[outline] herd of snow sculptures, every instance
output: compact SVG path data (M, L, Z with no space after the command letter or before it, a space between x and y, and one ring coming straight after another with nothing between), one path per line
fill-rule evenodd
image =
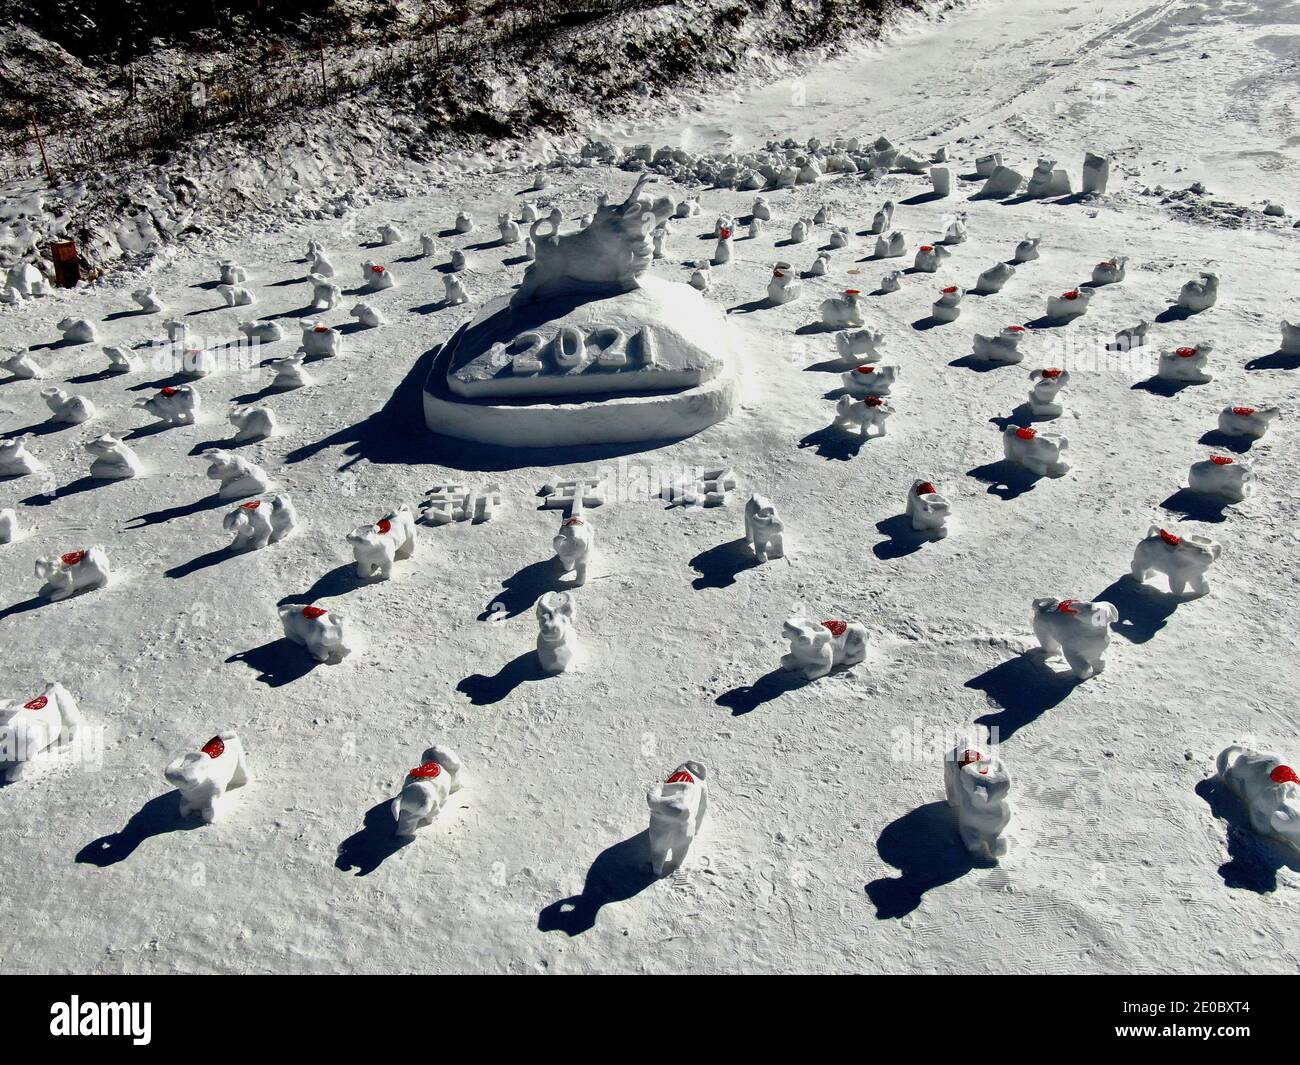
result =
M714 255L693 265L689 284L664 282L646 271L663 253L671 222L700 216L699 198L649 197L645 173L620 205L604 196L570 233L558 208L545 215L529 201L516 222L507 211L496 218L502 247L523 243L527 268L515 294L490 302L451 338L426 387L426 416L433 428L456 435L446 394L473 401L546 400L539 437L520 439L508 416L500 424L505 442L558 444L587 439L591 421L569 427L616 394L691 391L729 370L726 318L702 298L714 269L731 263L740 222L724 214L714 223ZM591 510L604 503L604 485L578 479L547 486L543 508L562 511L551 547L569 581L536 600L536 664L548 676L582 668L578 603L597 552ZM710 175L716 184L742 190L783 189L816 182L825 173L898 171L928 176L934 198L952 195L955 176L946 149L925 160L879 139L870 145L848 141L773 144ZM885 435L901 368L884 360L887 337L866 322L867 298L855 288L820 302L819 323L833 333L844 389L834 406L833 427L865 439ZM437 485L418 517L406 502L346 534L360 581L387 581L417 554L418 526L490 519L501 503L499 486ZM943 786L960 841L976 860L995 862L1008 852L1012 783L996 746L973 738L944 757ZM232 552L262 551L293 536L299 513L264 469L226 448L202 450L218 498L238 503L221 521ZM1232 745L1217 756L1216 776L1241 801L1254 831L1300 849L1300 777L1276 756ZM1079 683L1101 674L1118 612L1113 604L1040 595L1029 606L1031 630L1046 657L1061 657ZM0 757L7 780L75 742L84 723L72 693L53 682L26 702L0 702ZM705 766L688 759L648 791L650 865L658 877L680 866L705 819L709 788ZM180 793L180 814L217 821L252 774L238 733L227 730L168 764L163 776ZM793 617L783 624L781 668L809 684L868 661L872 635L858 621ZM1160 573L1174 596L1209 594L1208 573L1223 551L1213 539L1152 525L1134 547L1130 576L1141 583ZM390 804L396 835L407 838L431 823L464 784L464 763L449 747L429 747ZM317 662L338 665L354 650L355 633L342 613L315 603L288 602L278 608L284 637ZM40 597L58 602L112 585L107 549L97 544L35 560ZM1026 178L995 152L975 161L983 198L1074 196L1070 174L1045 157ZM1058 478L1069 471L1067 437L1029 425L1008 424L1002 434L1004 458L1038 477ZM344 355L341 331L310 317L296 353L272 361L273 391L311 383L304 362ZM1225 503L1241 503L1255 490L1249 462L1216 453L1190 467L1189 488ZM743 509L744 542L758 565L784 558L786 526L773 500L755 492ZM930 479L916 478L903 499L902 513L917 538L948 537L954 505ZM1127 260L1117 255L1093 266L1090 284L1046 298L1046 315L1058 324L1085 315L1098 289L1125 282ZM193 426L203 410L197 385L171 385L132 404L165 426ZM86 443L93 479L146 477L146 466L121 439L107 432ZM1212 382L1212 344L1203 342L1161 352L1156 377L1183 385ZM1071 375L1063 368L1041 367L1029 372L1028 408L1034 420L1060 418ZM306 254L311 313L340 309L343 293L325 246L312 240ZM1033 330L1011 323L995 336L974 335L974 358L1003 367L1023 362ZM788 245L802 244L821 226L830 233L807 275L823 274L850 234L823 210L792 223ZM1279 409L1231 405L1218 418L1218 432L1247 442L1263 438ZM212 372L211 354L190 344L186 323L170 318L163 323L181 375L198 381ZM992 294L1039 255L1040 237L1026 236L1010 256L981 272L972 291ZM970 234L963 214L937 240L917 246L911 272L936 273ZM724 506L737 478L721 469L667 491L668 499ZM894 226L897 204L887 200L868 223L878 261L906 256L909 238ZM236 447L276 435L278 422L270 407L248 406L229 413ZM90 400L52 386L40 392L53 422L77 425L100 417ZM22 434L0 440L0 477L24 477L42 468ZM218 293L231 308L255 305L246 268L228 259L219 264ZM1182 285L1175 303L1187 317L1214 307L1220 279L1206 272ZM5 303L47 296L50 287L31 265L19 265L4 278ZM765 297L771 307L801 300L804 287L789 260L773 265ZM691 162L688 152L637 146L624 161L672 175ZM444 277L448 307L470 302L466 253L456 248ZM1079 196L1105 194L1110 161L1090 152L1085 158ZM950 284L939 290L930 312L936 325L957 321L966 289ZM368 259L361 263L361 290L377 294L400 283L390 267ZM731 413L735 394L724 390L700 420L672 425L675 436L697 431ZM56 324L65 345L94 343L99 335L94 322L69 316ZM239 331L260 344L280 341L284 332L275 321L241 321ZM45 373L26 352L2 360L14 379L33 379ZM773 219L772 203L758 195L746 231L754 240ZM105 344L109 375L139 369L130 350ZM362 300L349 311L363 329L385 325L381 309ZM0 545L23 539L17 511L0 509ZM152 286L131 293L144 314L165 314L165 302ZM1117 345L1144 345L1150 325L1144 321L1116 335ZM1300 354L1300 326L1281 322L1283 353ZM899 291L901 271L889 271L875 296ZM407 239L390 223L378 234L381 247ZM469 234L475 220L461 211L453 230ZM421 257L435 254L434 238L419 236Z

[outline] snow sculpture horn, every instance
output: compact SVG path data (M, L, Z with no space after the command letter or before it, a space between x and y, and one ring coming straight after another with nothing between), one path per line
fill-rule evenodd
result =
M653 230L671 215L674 206L668 196L651 201L640 194L651 176L642 174L622 205L601 205L590 225L578 232L561 236L558 232L560 219L557 211L533 224L530 234L536 246L536 259L530 264L510 306L517 308L539 299L576 291L597 295L624 292L639 287L638 280L653 260ZM544 236L540 229L549 224L550 232Z

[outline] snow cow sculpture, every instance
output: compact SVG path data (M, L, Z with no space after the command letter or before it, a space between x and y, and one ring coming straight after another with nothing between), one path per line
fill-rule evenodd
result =
M80 424L94 417L97 412L93 403L83 395L71 393L57 387L51 387L40 390L40 397L51 412L50 421L57 424Z
M134 451L120 439L106 433L83 444L83 449L93 456L89 468L89 477L99 480L124 480L139 476L142 471L140 460Z
M912 530L919 533L926 533L937 539L946 537L949 531L946 523L952 512L951 502L938 491L932 482L924 480L915 480L908 492L905 504L905 516L910 519Z
M285 637L292 642L304 647L316 661L331 664L341 662L352 650L347 627L343 616L315 604L302 605L292 604L278 608Z
M841 396L837 402L833 424L834 428L851 433L856 431L862 440L884 436L887 432L887 419L893 415L895 409L888 401L877 395L869 394L857 400L852 394Z
M1300 775L1276 755L1259 752L1237 745L1231 745L1223 750L1216 759L1216 770L1219 778L1246 808L1252 829L1259 834L1272 838L1300 851Z
M233 440L235 444L243 444L267 439L275 434L277 427L276 416L271 408L258 406L232 410L228 416L228 421L236 430Z
M1063 412L1063 406L1058 397L1061 390L1068 385L1070 378L1069 371L1058 367L1032 369L1029 375L1031 386L1027 401L1031 414L1040 418L1059 417Z
M836 619L817 621L801 618L793 618L784 622L782 632L789 645L789 652L781 657L781 666L784 670L802 673L807 680L815 680L827 675L836 668L858 664L866 659L868 636L865 627L858 623Z
M164 424L175 426L194 424L197 413L201 406L200 395L196 389L187 385L162 387L154 396L137 399L132 405L134 409L141 409L152 415Z
M1210 590L1206 572L1221 555L1221 545L1207 537L1195 534L1175 534L1153 524L1147 534L1136 546L1130 571L1135 580L1144 581L1154 572L1164 573L1167 578L1170 592L1181 596L1189 584L1194 595L1205 595Z
M1193 492L1220 499L1230 503L1241 503L1253 495L1255 488L1255 475L1249 463L1244 460L1221 454L1215 454L1206 459L1193 463L1189 470L1188 485Z
M536 251L515 294L491 299L437 351L424 391L425 422L438 433L498 446L536 447L671 439L689 435L728 416L736 400L731 333L725 314L688 283L666 281L647 272L654 258L654 236L674 210L671 200L644 193L651 176L642 174L623 203L601 203L588 223L576 232L560 233L563 216L558 209L532 223L529 235ZM700 266L695 284L707 288L707 267Z
M413 512L408 504L401 504L372 524L358 526L346 538L353 551L358 579L367 580L386 580L390 578L394 562L411 558L416 550L416 532Z
M1295 355L1300 354L1300 324L1293 324L1284 319L1280 322L1281 336L1281 344L1279 349L1282 354Z
M538 600L535 611L539 629L536 646L539 663L547 674L558 674L570 670L576 662L580 649L574 625L576 613L576 597L572 591L554 592L544 593Z
M1279 407L1273 406L1258 408L1243 406L1228 406L1221 411L1218 420L1218 428L1221 433L1229 436L1253 440L1261 439L1267 433L1270 422L1280 415Z
M1157 365L1157 377L1164 380L1202 384L1210 382L1214 377L1208 370L1209 356L1214 349L1214 344L1208 340L1196 344L1183 346L1161 352Z
M190 751L171 762L164 770L164 778L181 792L180 815L186 818L197 812L208 824L221 819L229 808L228 792L248 784L250 775L243 745L235 731L226 731L215 735L197 751Z
M26 442L31 438L29 433L6 439L0 441L0 477L5 478L23 476L35 472L41 468L40 460L27 449Z
M849 364L855 361L861 361L860 356L883 357L887 339L883 331L869 327L859 329L841 330L835 334L837 353L842 364Z
M232 535L231 551L237 552L262 549L289 536L296 527L297 515L289 495L271 495L266 500L254 499L241 504L223 518L223 529Z
M1084 681L1100 673L1105 669L1104 655L1111 638L1110 625L1118 621L1118 609L1111 603L1044 597L1033 600L1032 619L1034 634L1047 656L1062 655L1077 678Z
M201 452L198 456L208 463L207 477L220 482L217 493L219 498L228 500L237 499L265 492L269 486L269 479L261 467L223 449L209 448Z
M974 858L995 862L1007 852L1007 839L1003 834L1011 819L1011 811L1009 802L1010 780L998 757L974 745L961 744L946 756L944 764L944 780L946 799L956 818L962 843Z
M882 396L889 395L899 376L899 368L891 364L862 364L842 374L841 381L851 397L861 399L869 395Z
M529 234L536 246L537 257L510 301L515 308L560 291L626 291L637 287L653 256L649 235L673 213L672 201L666 195L652 202L640 198L649 176L642 175L622 205L600 207L591 225L580 232L561 237L558 232L558 222L553 215L533 223ZM540 231L548 224L551 232L544 234Z
M999 365L1012 365L1020 362L1026 357L1020 346L1026 335L1026 327L1016 324L1006 325L997 335L975 334L973 340L973 353L975 358Z
M419 829L431 823L448 801L451 795L461 789L462 759L450 748L434 745L424 751L419 765L411 769L406 775L401 793L392 801L391 810L396 824L395 833L401 837L413 837Z
M1008 461L1022 466L1038 477L1061 477L1071 468L1062 455L1068 448L1068 440L1063 434L1039 431L1033 427L1010 425L1003 432L1004 457Z
M651 865L655 876L660 877L678 868L684 861L691 843L701 826L707 811L708 793L705 767L697 761L687 761L675 769L664 782L655 785L646 793L650 816L648 833Z
M27 769L41 757L75 742L84 722L75 699L61 683L53 682L46 685L42 693L23 703L0 700L0 774L6 782L13 782L22 777Z
M745 540L761 563L770 559L782 557L784 553L783 540L784 525L774 504L764 496L755 494L747 501L744 512Z
M557 534L553 537L552 546L565 572L574 572L574 586L580 586L586 583L588 566L593 551L595 536L593 527L589 524L579 499L571 515L563 520Z
M105 587L109 582L110 564L103 547L97 545L91 548L76 550L36 560L34 564L34 576L43 582L39 592L40 597L53 601L63 600L87 590Z

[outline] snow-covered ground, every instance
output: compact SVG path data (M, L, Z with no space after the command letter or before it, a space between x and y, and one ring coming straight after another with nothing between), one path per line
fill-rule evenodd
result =
M15 506L29 534L0 550L3 697L26 696L59 679L78 696L90 724L105 728L102 767L50 766L0 791L5 971L1295 971L1297 868L1220 816L1232 813L1203 786L1216 754L1242 739L1296 758L1296 377L1300 360L1279 354L1279 319L1297 320L1295 56L1300 51L1300 4L984 2L903 39L809 69L802 78L700 100L687 121L597 130L624 143L681 143L693 151L760 147L770 136L884 135L922 150L949 143L959 174L988 151L1028 170L1039 155L1060 159L1077 183L1083 148L1115 152L1110 193L1099 202L933 200L919 176L855 176L770 194L775 218L760 237L737 242L710 291L740 334L742 407L727 422L671 446L543 455L483 451L426 432L419 397L431 354L465 316L443 306L440 269L457 245L475 258L467 279L476 300L508 292L524 268L513 248L479 247L525 198L558 205L575 219L604 190L621 199L634 175L603 166L553 172L553 191L523 195L532 173L467 168L440 187L324 223L168 247L149 266L0 311L0 348L32 348L50 381L0 381L5 434L35 426L31 444L47 471L0 483L0 507ZM211 339L252 315L218 308L216 262L234 257L251 271L259 315L296 328L309 291L301 255L310 236L324 240L348 288L382 254L400 279L378 304L390 323L349 333L343 358L311 364L317 384L270 399L285 433L239 452L261 464L298 507L304 526L292 540L246 555L224 554L221 515L195 452L227 438L229 402L245 403L267 382L235 366L200 382L201 424L155 432L131 403L170 375L154 368L103 378L99 344L50 348L64 315L100 323L101 343L137 345L161 336L160 317L131 314L130 290L152 284L193 331ZM910 258L964 210L971 235L941 270L866 300L900 370L888 436L857 448L829 430L838 375L830 334L809 329L821 299L848 286L872 293L885 270ZM534 599L558 583L538 491L547 482L605 471L612 500L589 514L601 554L580 597L581 673L541 679L532 665ZM942 804L942 740L977 722L997 727L1013 784L1014 848L996 869L965 860ZM403 501L415 504L432 484L500 483L505 508L490 523L420 529L420 551L391 581L362 586L352 579L347 532ZM997 424L1018 406L1032 366L1070 366L1065 416L1072 471L1026 489L1005 483ZM1028 615L1035 596L1106 597L1121 616L1103 676L1075 687L1019 653L1034 647ZM1189 464L1208 454L1219 410L1281 404L1284 415L1250 452L1259 488L1250 501L1218 513L1179 510ZM645 787L688 757L709 766L711 807L682 871L653 882L645 866ZM215 827L175 817L177 797L161 778L173 756L235 726L255 779ZM1213 536L1223 547L1211 595L1177 604L1125 580L1133 547L1151 523ZM772 677L787 616L861 620L873 638L865 664L798 689ZM465 788L411 846L394 851L384 834L389 801L430 742L454 746L466 761ZM1100 290L1087 317L1033 332L1023 365L976 372L972 334L1041 319L1047 297L1086 281L1100 259L1129 256L1128 280ZM314 667L281 640L275 605L310 598L343 612L363 645L344 664ZM790 305L757 307L775 259L809 267L828 230L793 248L781 245L793 220L824 206L856 235ZM35 606L32 560L45 554L104 545L115 567L111 586L68 602ZM968 296L957 322L920 328L940 285L968 286L1029 231L1043 234L1042 259L1024 266L997 296ZM704 190L700 218L678 223L655 273L684 280L684 262L709 256L715 217L747 214L753 194ZM669 508L640 486L690 467L732 466L742 483L725 508ZM934 481L954 502L952 534L914 550L895 534L907 489L918 476ZM787 559L752 567L736 543L752 491L775 500L787 524ZM87 488L83 441L108 430L130 438L149 477ZM1171 394L1143 387L1157 351L1212 339L1208 384ZM1219 305L1189 321L1157 320L1184 282L1206 268L1222 278ZM46 432L41 385L58 384L92 398L95 422ZM866 262L874 238L859 233L886 198L909 239L909 258ZM1126 358L1097 356L1116 329L1153 319L1152 345ZM417 258L419 232L442 234L470 208L480 229L441 237L434 258ZM407 240L383 253L369 247L381 223L397 222Z

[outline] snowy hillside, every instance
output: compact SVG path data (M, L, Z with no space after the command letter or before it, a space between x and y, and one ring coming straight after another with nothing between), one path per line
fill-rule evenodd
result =
M793 64L885 33L921 12L942 13L952 0L878 0L851 5L840 0L769 0L753 5L714 0L554 0L530 7L506 3L433 4L420 0L339 0L319 5L290 0L262 5L187 3L160 20L158 5L69 0L31 14L0 36L0 189L8 205L0 220L0 265L37 257L48 238L76 238L86 264L96 269L189 238L203 242L211 232L338 216L378 199L421 193L459 166L501 159L542 163L576 151L595 116L680 114L685 98L726 89L746 74L773 77ZM42 140L54 179L51 187L40 151Z

